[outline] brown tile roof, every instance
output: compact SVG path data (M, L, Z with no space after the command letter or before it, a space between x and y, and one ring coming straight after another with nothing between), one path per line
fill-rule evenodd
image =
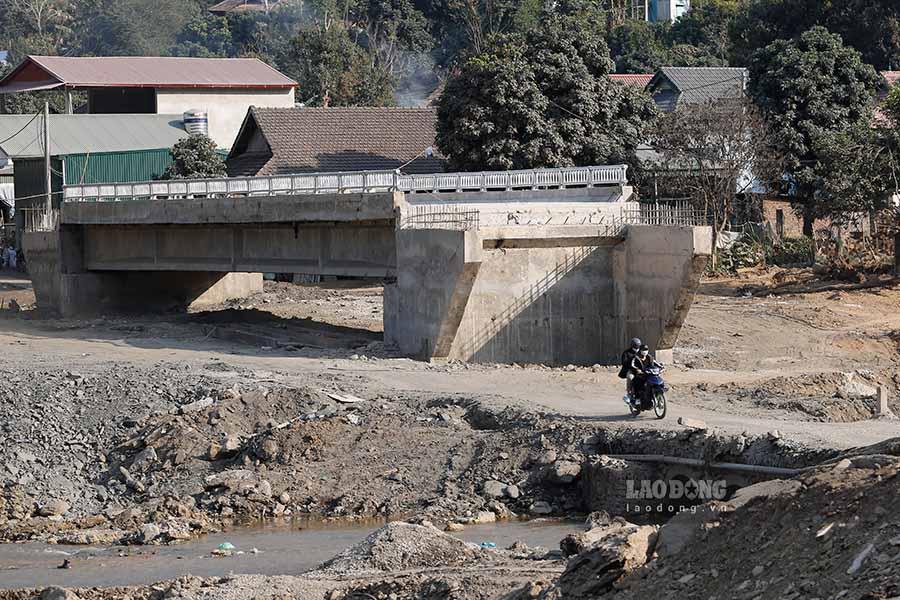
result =
M383 108L375 107L319 108L298 108L251 108L227 161L230 176L270 175L287 173L377 170L393 170L412 160L403 170L408 173L431 173L444 171L444 159L439 155L429 158L421 156L429 146L434 147L436 110L428 108ZM253 142L257 131L265 143Z
M5 78L0 82L0 94L8 86L21 87L30 83L44 86L77 88L110 87L199 88L232 89L288 89L296 86L295 82L268 65L254 58L133 57L85 57L29 56Z
M653 77L653 74L611 74L610 77L612 80L620 82L634 88L644 89Z

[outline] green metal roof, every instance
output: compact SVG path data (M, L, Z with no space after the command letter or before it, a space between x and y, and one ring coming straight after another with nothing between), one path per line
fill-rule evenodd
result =
M174 144L188 135L184 130L181 115L130 114L87 114L83 115L50 115L51 154L55 156L78 154L171 148ZM10 139L0 144L0 154L13 158L39 157L43 155L42 116L32 120L33 115L0 115L0 140Z

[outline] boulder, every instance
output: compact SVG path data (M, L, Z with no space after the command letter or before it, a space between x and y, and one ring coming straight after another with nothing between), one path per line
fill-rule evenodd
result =
M504 492L507 486L503 483L495 480L489 480L484 482L482 489L483 495L490 498L499 498L504 496Z
M551 466L550 471L550 478L555 482L561 484L571 484L581 475L581 466L577 463L569 461L558 461Z
M68 512L71 506L68 502L58 499L52 499L45 502L38 507L38 514L41 516L48 517L59 516Z
M544 501L535 501L531 506L529 510L532 514L537 515L547 515L553 512L552 506L548 502Z
M639 526L627 523L625 525L598 539L585 551L570 559L565 570L555 585L559 593L558 597L567 598L587 598L600 597L613 589L614 584L626 575L645 564L653 551L657 530L655 526Z
M54 586L43 589L37 597L37 600L78 600L78 596L73 593L66 590L63 588Z
M565 557L571 556L583 553L595 544L624 529L635 526L626 521L622 517L618 517L605 524L594 527L586 531L570 534L560 541L560 549Z
M138 541L143 544L150 544L160 536L162 532L158 525L152 523L148 523L141 526L138 536Z
M503 491L505 496L509 498L514 500L520 498L520 490L518 486L514 485L510 485L505 487Z
M141 471L145 471L155 463L158 462L158 455L154 447L148 447L137 454L132 461L131 469L141 472Z

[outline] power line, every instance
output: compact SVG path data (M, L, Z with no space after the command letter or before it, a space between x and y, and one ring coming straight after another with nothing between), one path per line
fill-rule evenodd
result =
M4 140L0 141L0 144L6 143L14 138L26 130L31 124L33 122L40 116L40 113L36 113L22 128L12 135Z

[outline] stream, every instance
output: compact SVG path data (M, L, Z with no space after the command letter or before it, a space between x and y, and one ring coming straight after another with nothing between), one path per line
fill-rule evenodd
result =
M365 524L335 524L271 525L236 528L226 533L211 534L183 543L165 546L70 546L39 543L0 544L0 589L39 588L54 585L73 588L126 586L148 584L189 574L203 578L230 574L295 575L314 569L329 558L360 541L383 524L370 522ZM491 542L504 549L516 541L555 550L561 539L570 533L581 530L580 523L543 519L528 521L511 521L466 527L464 531L452 534L466 541L476 543ZM225 541L235 545L235 555L228 557L215 557L210 552ZM71 569L58 569L65 558L71 562Z

